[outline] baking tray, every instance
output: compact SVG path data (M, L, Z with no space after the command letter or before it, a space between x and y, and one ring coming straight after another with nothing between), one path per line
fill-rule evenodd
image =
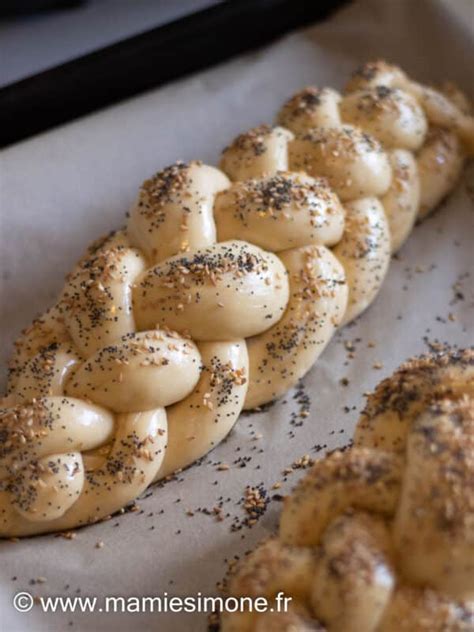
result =
M144 91L221 62L233 56L263 45L291 30L326 17L348 0L229 0L148 31L6 86L0 90L0 111L3 115L0 130L0 146L3 147Z

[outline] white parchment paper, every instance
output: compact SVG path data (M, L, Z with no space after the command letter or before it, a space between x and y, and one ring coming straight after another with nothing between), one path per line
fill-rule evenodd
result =
M163 486L153 488L138 502L139 510L79 531L75 540L44 536L0 545L0 628L9 632L71 630L205 630L207 615L171 614L44 614L37 605L27 614L18 614L12 606L13 594L24 589L35 595L96 595L99 609L105 595L212 595L225 567L224 559L244 552L275 527L280 503L273 499L256 526L232 531L246 516L239 502L247 485L263 485L272 497L272 483L283 481L278 493L286 493L301 475L299 470L283 476L282 471L302 455L322 455L321 445L332 448L348 443L365 393L409 355L427 350L427 341L439 340L466 346L474 341L474 308L473 267L474 216L472 200L473 169L471 164L458 188L436 214L416 229L390 269L386 282L376 302L354 325L338 333L304 381L303 394L292 393L265 412L241 417L230 437L202 461ZM434 81L450 78L469 91L474 50L473 3L469 0L368 0L353 4L325 22L289 36L273 45L200 74L146 94L7 149L1 157L2 369L18 331L53 302L64 277L90 240L120 224L142 180L171 161L198 158L215 164L222 147L237 133L262 122L271 121L282 101L302 86L311 83L341 87L351 70L368 58L387 57L421 80ZM308 417L294 416L307 406L305 394L310 400ZM223 521L209 514L221 503ZM229 464L229 471L218 470L219 463ZM47 581L32 584L39 576Z

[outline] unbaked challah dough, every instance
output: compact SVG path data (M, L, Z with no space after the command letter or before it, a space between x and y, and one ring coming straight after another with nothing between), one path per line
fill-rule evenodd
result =
M264 630L302 632L313 629L333 632L469 632L474 628L474 349L442 352L408 361L390 378L383 381L369 398L356 430L354 446L344 451L337 451L318 461L285 500L277 535L265 541L239 563L229 578L229 593L236 597L265 597L271 605L280 591L291 598L291 610L260 613L243 610L234 614L223 614L222 632L250 632Z
M71 272L55 305L31 325L15 344L7 391L0 414L0 536L16 536L66 529L99 520L136 498L150 483L192 463L222 441L244 408L251 409L281 396L308 371L339 326L357 317L374 299L384 279L392 252L406 240L416 218L428 214L454 186L466 155L473 152L473 121L467 99L453 86L437 91L412 82L400 69L378 61L357 72L343 95L329 88L308 87L290 99L280 110L277 126L261 126L237 137L223 152L219 169L195 161L171 165L144 182L130 211L126 226L94 242Z

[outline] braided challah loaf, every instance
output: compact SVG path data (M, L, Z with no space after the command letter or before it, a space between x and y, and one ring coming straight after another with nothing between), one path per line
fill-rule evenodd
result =
M467 149L472 151L472 124L464 96L450 87L448 96L412 84L400 70L379 63L360 73L345 98L328 89L307 89L282 108L279 120L284 127L261 127L237 138L223 154L220 170L196 161L172 165L145 182L131 210L126 227L95 242L72 271L56 304L28 328L17 342L0 419L0 537L65 529L99 520L136 498L150 483L192 463L225 438L243 408L253 408L279 397L308 371L338 326L356 317L374 299L387 270L390 254L408 234L418 213L427 213L453 188Z
M338 451L317 462L285 500L278 536L272 537L243 559L229 580L229 590L233 596L266 597L276 611L258 614L247 611L223 615L223 632L266 631L279 632L319 630L330 632L456 632L474 630L474 349L462 351L444 352L408 361L390 378L383 381L369 398L356 431L354 446L343 452ZM273 600L280 591L292 599L288 612L278 612Z

